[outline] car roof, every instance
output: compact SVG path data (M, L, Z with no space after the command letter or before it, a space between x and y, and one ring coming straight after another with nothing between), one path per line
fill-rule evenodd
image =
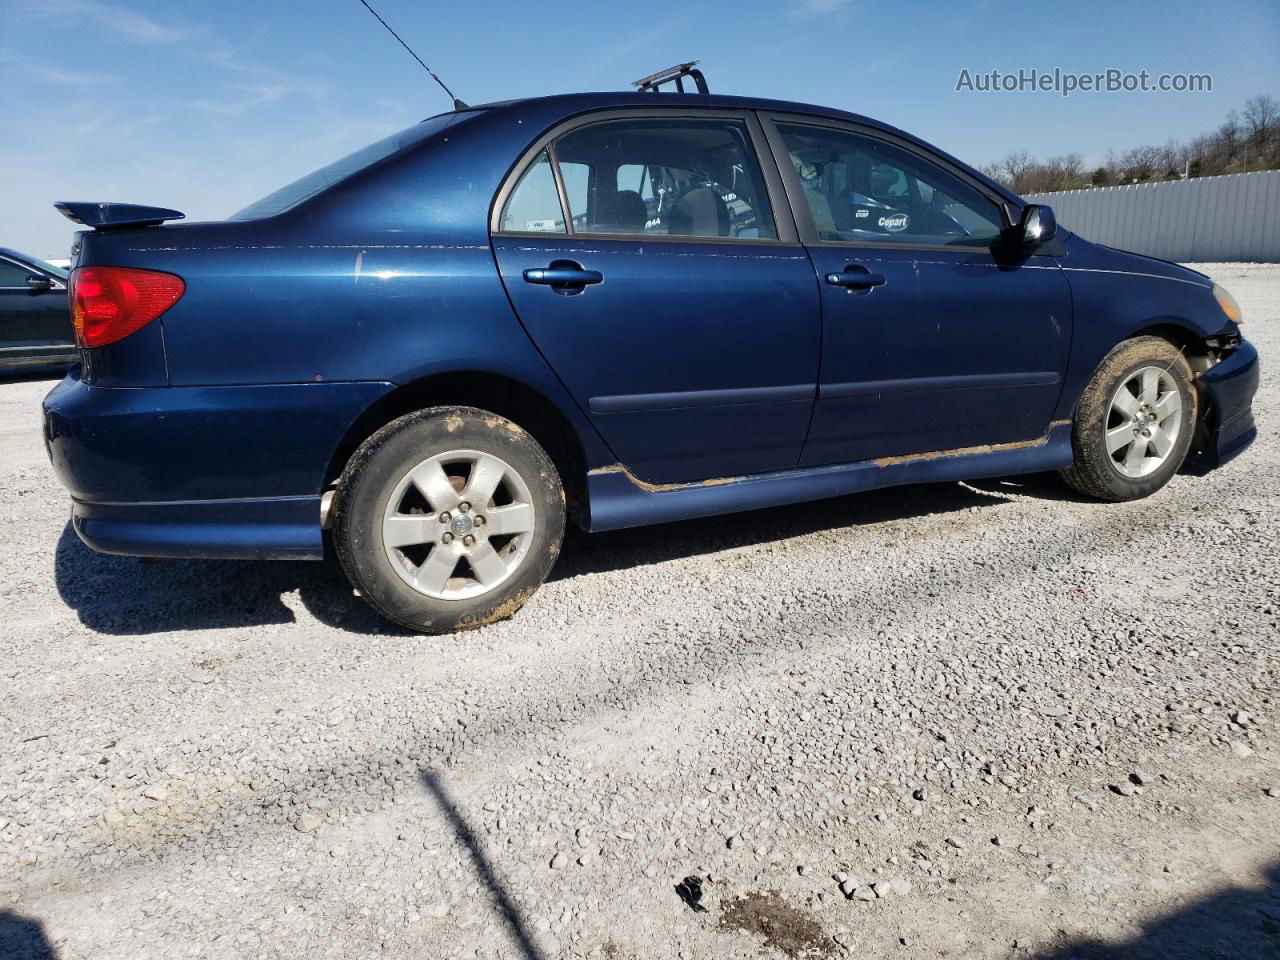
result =
M714 94L618 91L561 94L511 100L479 105L471 109L501 110L542 108L551 111L559 108L567 115L592 109L636 107L720 108L798 113L848 120L915 139L900 129L870 117L819 105L754 97Z

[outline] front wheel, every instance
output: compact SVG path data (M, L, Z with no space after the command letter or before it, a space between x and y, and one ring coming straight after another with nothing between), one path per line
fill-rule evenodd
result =
M1072 435L1074 464L1060 474L1071 487L1094 498L1118 502L1144 498L1164 486L1182 465L1191 443L1197 415L1197 397L1190 367L1179 349L1159 337L1143 336L1121 343L1106 357L1081 395L1074 417Z
M472 407L434 407L401 417L379 430L356 451L340 479L334 505L334 546L341 564L356 589L384 616L409 628L433 634L475 628L506 617L517 611L541 584L557 558L564 531L565 511L561 481L550 458L530 435L511 421Z

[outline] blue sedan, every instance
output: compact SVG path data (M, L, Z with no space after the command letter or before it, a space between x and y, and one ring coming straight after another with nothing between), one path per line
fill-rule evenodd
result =
M1228 292L1192 269L1092 244L1056 226L1050 208L1025 202L959 160L896 128L839 110L752 98L648 92L565 95L466 108L426 120L286 187L220 223L180 223L177 210L108 203L60 203L63 213L87 227L75 240L70 299L82 362L45 400L47 449L72 498L75 531L98 552L155 557L322 558L327 537L357 591L390 620L428 633L476 627L513 614L541 584L555 562L567 521L592 531L803 503L888 485L1056 470L1077 490L1104 501L1133 500L1159 491L1190 457L1204 470L1225 461L1252 441L1258 354L1240 334L1240 310Z

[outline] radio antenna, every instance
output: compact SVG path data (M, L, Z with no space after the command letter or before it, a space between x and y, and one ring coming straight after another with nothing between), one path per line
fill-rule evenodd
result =
M453 102L455 110L468 109L468 105L456 97L443 81L435 73L377 12L366 0L360 0L361 3L425 70L439 86L443 89Z

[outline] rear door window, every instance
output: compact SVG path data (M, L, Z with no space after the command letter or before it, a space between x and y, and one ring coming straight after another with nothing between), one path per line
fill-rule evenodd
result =
M777 234L764 183L745 122L731 119L638 118L598 122L575 128L556 140L552 150L563 181L574 233L588 234L735 239L777 239Z

